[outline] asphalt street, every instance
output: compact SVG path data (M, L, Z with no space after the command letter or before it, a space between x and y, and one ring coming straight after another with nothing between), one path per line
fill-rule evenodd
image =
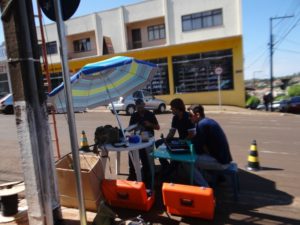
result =
M241 191L239 201L235 203L232 199L230 185L217 188L216 193L216 214L214 224L300 224L300 181L299 177L300 121L300 115L265 112L259 112L232 107L224 107L206 106L207 117L213 118L221 124L228 138L233 157L239 168L240 184ZM0 168L0 183L23 179L14 115L0 115L0 135L1 139L0 146L1 161ZM94 132L97 127L109 124L117 126L116 117L107 110L100 109L85 113L76 113L76 125L79 140L82 129L86 132L89 144L93 144ZM198 220L166 215L161 202L158 198L151 213L139 213L147 220L157 224L200 224ZM66 114L56 114L61 155L71 152ZM261 170L257 172L250 172L245 169L250 146L253 140L256 140ZM157 115L162 130L156 132L157 139L161 133L167 134L171 121L172 113ZM128 171L127 154L121 153L121 171L124 175L119 178L125 178ZM112 170L106 169L106 177L116 178L114 171L114 154L112 154L109 166ZM130 217L137 214L131 210L117 210L117 214ZM124 128L128 125L129 117L121 113L120 118ZM201 220L201 224L212 224ZM55 155L57 155L55 145L53 145Z

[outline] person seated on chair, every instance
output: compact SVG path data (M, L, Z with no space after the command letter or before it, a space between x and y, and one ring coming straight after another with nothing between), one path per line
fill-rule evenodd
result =
M214 120L210 118L205 117L204 109L202 105L197 105L190 108L190 116L191 120L196 126L196 134L192 140L197 158L195 165L195 175L194 179L196 184L203 186L208 186L206 180L204 180L201 171L204 170L212 171L217 170L224 170L229 166L232 159L228 142L225 134L223 130L219 124Z
M138 124L138 128L142 131L146 131L151 135L149 136L154 136L154 130L159 130L160 128L158 121L154 113L150 112L149 110L145 109L145 104L143 100L138 98L135 102L136 106L136 110L137 111L132 114L130 119L129 126L136 124ZM147 149L140 149L139 152L140 159L142 163L142 169L143 181L144 181L147 188L151 187L151 182L152 178L150 173L151 169L149 162L148 154L146 150ZM129 158L129 175L128 180L136 180L136 175L133 164L130 157Z
M173 114L172 122L171 124L171 128L166 138L166 142L167 141L171 139L175 136L176 132L177 130L178 132L179 139L192 139L195 133L195 127L194 125L189 118L189 114L186 110L185 104L184 104L183 100L179 98L175 98L170 102L171 110ZM159 159L160 163L162 167L162 173L163 178L169 177L170 173L176 169L179 164L178 162L173 161L172 160L170 164L169 161L165 159ZM156 147L160 146L163 142L164 140L162 139L160 140L159 140L155 143Z

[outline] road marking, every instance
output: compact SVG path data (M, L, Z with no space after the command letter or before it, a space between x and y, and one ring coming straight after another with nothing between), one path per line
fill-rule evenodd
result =
M286 152L278 152L268 151L264 150L266 151L262 150L264 151L258 151L261 153L267 153L274 154L287 155L295 155L297 154L293 154Z

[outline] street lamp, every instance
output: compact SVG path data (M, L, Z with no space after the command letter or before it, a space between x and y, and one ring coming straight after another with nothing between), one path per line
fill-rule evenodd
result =
M256 73L260 73L264 71L258 70L258 71L254 71L253 74L253 84L252 85L255 90L255 75Z

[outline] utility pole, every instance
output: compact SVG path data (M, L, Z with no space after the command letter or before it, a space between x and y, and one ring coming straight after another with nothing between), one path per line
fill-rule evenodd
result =
M273 80L273 53L274 55L273 46L274 48L273 39L273 33L272 29L273 25L272 24L273 20L282 19L290 18L294 16L283 16L281 17L271 17L270 20L270 44L269 42L270 50L270 84L271 102L271 111L273 112Z
M18 138L25 184L25 191L28 208L28 217L30 225L53 225L55 220L59 219L61 213L60 208L53 153L50 129L49 130L48 117L46 107L46 97L44 93L39 54L38 49L36 31L33 14L32 1L14 0L2 0L0 3L2 14L1 18L3 22L9 67L11 78L14 101L14 106Z

